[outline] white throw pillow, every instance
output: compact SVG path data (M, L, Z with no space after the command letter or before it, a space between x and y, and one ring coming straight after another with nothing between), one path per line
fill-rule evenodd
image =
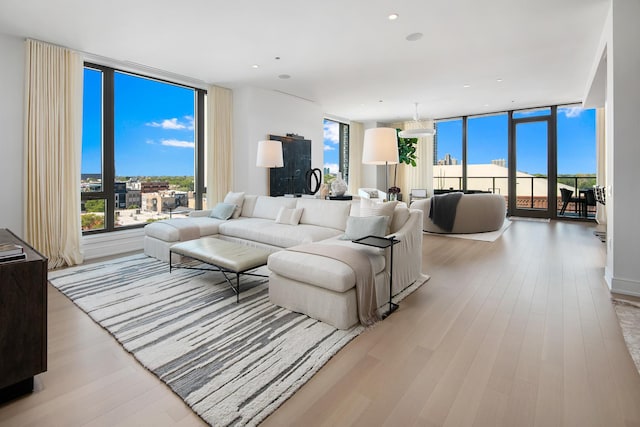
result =
M393 220L393 216L397 201L381 202L377 202L373 200L365 198L361 198L360 209L359 213L360 217L376 216L383 216L388 217L387 228L386 234L390 234L390 225Z
M276 223L292 225L298 225L303 212L303 208L291 208L281 207L276 217L275 221Z
M388 217L384 216L379 216L357 217L350 216L347 220L345 234L339 238L345 240L354 240L373 235L374 236L385 237L387 233L386 233L388 221Z
M236 219L241 215L244 199L245 192L229 192L224 199L224 203L234 204L236 207L233 213L232 218Z
M232 217L236 206L235 204L225 203L218 203L212 210L210 216L214 218L219 219L226 220Z

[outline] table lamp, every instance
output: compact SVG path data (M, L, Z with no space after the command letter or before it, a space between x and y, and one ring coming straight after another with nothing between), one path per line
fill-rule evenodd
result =
M283 160L282 142L274 140L267 140L263 141L259 141L258 145L256 166L259 167L273 168L284 167Z

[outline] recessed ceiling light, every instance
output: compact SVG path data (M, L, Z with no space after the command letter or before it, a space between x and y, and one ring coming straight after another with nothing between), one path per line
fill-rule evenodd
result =
M484 104L484 107L489 107L489 104Z
M384 101L382 100L377 101L380 103L381 103Z
M259 68L259 65L258 64L254 64L253 63L252 68L255 69Z
M422 38L423 36L423 34L418 32L419 33L413 33L406 36L406 40L411 41L416 41Z
M463 88L469 88L472 86L469 84L465 84L464 83Z
M277 56L273 59L278 60L282 59L278 56Z
M496 81L499 83L503 82L503 79L502 78L498 78Z
M278 75L278 78L281 79L290 79L291 77L290 75L286 74L285 74Z
M399 17L400 16L396 13L391 13L393 14L388 15L388 19L393 21L394 20L398 19Z

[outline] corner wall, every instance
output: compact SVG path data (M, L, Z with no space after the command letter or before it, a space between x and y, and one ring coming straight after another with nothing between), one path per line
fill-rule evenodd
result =
M637 83L637 73L640 68L640 52L637 47L637 42L640 38L640 28L637 24L637 18L640 14L640 3L636 0L612 0L609 15L604 26L600 45L596 53L592 75L585 99L589 102L605 102L606 164L607 202L607 257L605 269L605 279L612 292L640 296L640 265L637 261L640 237L640 226L637 219L640 208L640 200L636 196L638 189L636 172L640 154L640 145L637 140L640 133L640 122L637 117L640 110L640 87ZM607 91L602 97L602 90Z
M0 133L0 197L3 207L0 211L0 228L7 228L17 235L22 237L24 224L24 176L23 145L24 85L25 48L23 39L0 34L0 52L2 52L2 63L0 67Z
M640 67L640 51L637 44L640 39L640 27L637 22L637 18L640 14L640 2L636 0L613 0L611 9L612 13L611 37L608 46L607 69L607 87L606 108L611 110L607 127L609 142L606 155L611 162L607 172L607 182L611 187L612 197L607 202L608 228L608 249L612 256L606 266L611 275L610 289L615 292L640 296L640 265L637 261L640 238L640 226L637 219L639 210L637 166L640 159L640 145L638 141L640 133L640 122L637 117L640 110L640 87L637 80Z
M278 92L250 87L234 89L234 122L233 129L234 151L234 191L243 191L249 194L269 195L268 183L269 173L267 168L256 167L257 142L266 139L270 134L284 136L288 133L298 134L312 141L312 168L323 168L323 113L321 108L318 104Z

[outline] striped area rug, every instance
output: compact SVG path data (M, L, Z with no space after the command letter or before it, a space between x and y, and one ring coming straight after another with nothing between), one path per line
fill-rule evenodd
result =
M217 426L240 425L256 425L279 406L318 371L336 352L364 330L358 326L346 331L338 330L326 324L269 304L266 278L244 276L241 282L241 302L237 305L235 295L218 272L178 269L169 274L168 264L142 255L135 255L106 262L75 267L49 273L50 282L109 332L148 369L161 379L208 423Z

